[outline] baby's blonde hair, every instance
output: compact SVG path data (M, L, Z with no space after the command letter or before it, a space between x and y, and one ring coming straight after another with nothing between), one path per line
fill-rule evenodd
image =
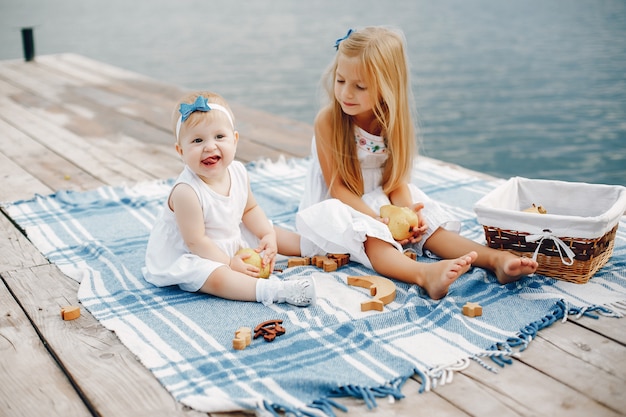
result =
M360 60L361 74L374 104L374 112L387 146L388 158L383 171L383 189L387 194L396 189L403 183L409 181L414 158L417 151L413 113L413 98L411 90L408 62L405 51L405 40L403 34L399 31L383 27L367 27L353 32L339 43L336 57L322 79L331 101L328 107L331 113L332 125L332 135L331 142L334 155L333 160L334 170L345 185L355 194L361 196L363 192L363 180L358 162L354 134L354 125L350 116L345 114L334 96L334 85L339 56L343 55L349 58L356 58ZM331 182L338 179L334 177Z
M194 91L185 95L178 100L172 112L172 129L174 136L178 142L179 138L176 138L176 128L178 120L181 115L180 111L179 111L181 103L192 104L200 96L204 97L208 100L208 104L213 103L218 104L226 108L230 114L230 115L234 124L235 118L233 112L225 99L219 94L207 91ZM205 117L214 117L210 112L195 111L189 116L184 123L190 126L195 126Z

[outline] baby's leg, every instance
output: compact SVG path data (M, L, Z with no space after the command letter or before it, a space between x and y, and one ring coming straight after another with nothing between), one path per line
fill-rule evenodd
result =
M315 304L316 298L315 282L311 277L307 277L295 280L280 280L258 279L236 271L225 266L216 269L207 279L199 291L226 299L242 301L258 301L268 305L274 302L287 303L301 307Z
M416 284L423 288L432 299L442 299L447 293L450 285L463 274L468 271L477 254L471 251L452 259L431 263L416 262L399 251L389 243L375 238L367 238L365 242L365 251L372 265L377 272L388 277L412 284Z
M216 269L211 273L202 286L199 291L205 293L226 299L244 301L256 301L256 287L258 279L240 272L234 271L225 265Z
M478 256L473 265L490 270L495 273L498 280L501 284L504 284L518 280L522 277L531 274L535 272L538 266L537 262L525 257L520 257L509 252L491 248L468 239L454 232L440 228L433 233L425 243L423 247L443 258L455 258L470 251L476 252Z

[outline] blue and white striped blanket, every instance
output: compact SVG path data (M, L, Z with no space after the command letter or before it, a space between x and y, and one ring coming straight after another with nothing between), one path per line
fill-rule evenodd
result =
M426 391L448 381L453 371L468 365L472 359L486 367L508 362L511 354L523 350L538 330L568 316L579 314L602 314L620 316L620 304L626 300L626 222L622 220L616 239L614 255L605 267L584 286L537 276L504 286L496 284L494 275L476 267L452 285L448 296L437 302L426 297L418 287L397 282L397 297L381 311L360 312L360 303L370 298L366 289L346 285L347 276L375 274L354 262L330 274L311 266L287 269L285 259L277 265L286 269L276 278L314 274L318 291L318 305L308 308L229 301L205 295L187 293L174 288L156 288L142 279L141 270L149 231L172 181L156 181L129 187L105 187L89 192L61 192L7 205L8 212L45 256L69 276L81 282L78 296L82 304L107 328L116 332L120 339L179 401L198 410L209 412L254 409L261 414L287 410L297 415L334 414L336 396L352 396L364 399L373 408L376 397L402 397L401 387L408 378L416 375ZM413 181L462 221L464 236L484 242L483 232L472 209L475 202L502 181L490 180L425 159L418 160ZM275 223L292 228L304 181L307 159L248 164L252 188L260 204ZM281 319L287 332L271 343L256 338L244 351L233 350L234 331L243 326L252 327L269 319ZM460 312L467 301L480 303L484 315L470 319Z

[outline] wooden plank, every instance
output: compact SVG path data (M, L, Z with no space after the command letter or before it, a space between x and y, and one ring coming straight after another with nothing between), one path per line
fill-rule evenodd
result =
M88 416L92 415L66 377L46 349L24 313L10 293L4 283L0 281L0 407L4 417L43 416Z
M281 153L288 157L292 156L301 157L307 156L310 152L310 145L313 134L313 129L312 125L275 115L268 115L267 113L246 107L233 103L231 106L236 117L238 131L239 129L241 138Z
M592 416L615 416L619 414L582 393L565 385L546 374L544 369L538 370L523 364L516 360L513 364L499 369L496 374L480 366L472 366L461 372L468 377L481 382L486 388L500 394L500 398L511 408L517 410L522 416L558 416L562 415L583 417ZM541 349L533 345L534 341L521 355L529 355L531 351ZM551 363L551 367L558 364Z
M12 84L11 84L3 79L0 79L0 96L9 96L21 92L22 90Z
M23 75L19 70L5 63L0 65L0 79L22 90L36 92L39 96L52 99L57 98L57 89L53 86L46 83L41 80Z
M35 193L46 194L51 193L51 189L11 160L11 159L2 153L0 153L0 179L2 182L0 189L0 203L5 202L9 202L21 199L26 199L32 197Z
M35 193L47 194L57 190L65 189L72 190L86 190L96 188L105 184L83 170L60 155L52 151L0 118L0 151L8 158L40 183L46 185L47 190L40 186L35 190L30 187L11 187L13 191L27 199ZM14 178L11 183L16 183Z
M126 136L120 136L117 141L105 140L101 140L101 148L108 151L128 163L136 165L138 168L156 178L163 179L167 179L178 176L182 170L184 165L178 154L176 152L173 143L169 146L155 144L151 146L134 138Z
M570 321L580 326L602 335L623 345L626 345L626 318L622 318L618 319L610 317L604 317L600 319L595 319L587 317L582 317L579 319ZM622 315L624 312L622 309L621 311Z
M80 389L86 401L103 417L110 417L142 415L171 416L202 416L207 414L190 411L174 400L152 375L119 340L113 333L107 330L85 309L81 307L81 315L77 320L65 321L60 318L60 307L67 305L78 305L77 295L78 283L65 276L53 265L42 265L31 268L5 272L3 276L7 285L19 300L24 310L38 330L50 350L56 356L71 379Z
M519 405L510 396L514 397L516 393L498 392L483 383L479 380L471 378L463 373L457 373L451 383L440 386L430 394L441 396L469 415L476 416L496 416L500 417L513 416L521 416L526 414L519 411ZM480 366L475 363L470 366Z
M33 266L47 264L48 262L43 256L24 236L9 219L3 210L0 214L0 273L16 269L32 267Z
M564 325L552 326L541 331L538 338L533 341L533 349L523 353L520 358L521 361L538 369L555 379L602 404L613 411L619 413L626 409L626 398L623 394L623 387L626 381L626 353L626 347L573 324L565 323Z
M101 76L112 76L128 82L122 83L111 83L107 85L107 89L121 95L134 98L134 104L128 102L120 108L120 112L137 117L142 116L151 123L168 131L172 130L170 117L175 101L188 90L163 84L147 77L136 77L127 71L109 67L80 56L69 54L56 55L54 60L46 57L45 63L60 69L69 62L75 69L80 66L91 73L97 72ZM241 139L250 143L256 143L262 147L277 151L276 155L282 153L288 156L298 156L303 157L309 154L310 141L313 133L312 125L268 113L235 103L230 103L235 116L236 123ZM272 155L258 154L252 157L253 152L248 152L242 160L257 160L260 156L272 158ZM149 109L166 109L167 113L150 113ZM146 103L151 103L148 110Z
M43 117L38 116L32 111L5 100L0 102L0 114L4 120L23 131L56 154L61 155L97 179L105 183L112 184L132 183L138 181L150 179L154 177L123 161L111 154L102 150L95 152L93 147L82 138L49 122Z

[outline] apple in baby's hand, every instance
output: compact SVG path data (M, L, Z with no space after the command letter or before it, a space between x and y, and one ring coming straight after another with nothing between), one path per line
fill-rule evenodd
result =
M262 259L259 253L257 253L254 249L250 248L241 248L235 255L244 255L249 254L250 256L242 260L248 264L256 267L260 270L259 274L259 278L269 278L271 272L269 263L262 267Z
M417 214L414 211L407 207L400 207L392 205L385 205L380 207L380 217L389 219L388 227L391 232L394 239L400 241L407 239L411 236L413 227L418 227L419 221Z

